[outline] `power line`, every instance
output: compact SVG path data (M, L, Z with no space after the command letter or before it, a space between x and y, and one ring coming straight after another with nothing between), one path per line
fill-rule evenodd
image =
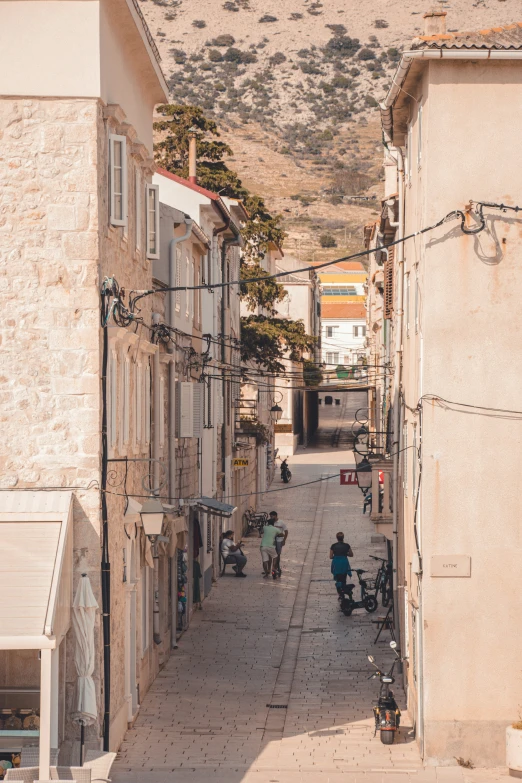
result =
M470 201L470 204L476 204L480 224L470 229L466 223L466 214L461 210L457 209L450 212L437 222L431 225L381 246L356 252L356 253L329 261L292 270L287 270L256 278L207 284L201 284L197 286L188 286L166 287L144 291L132 291L137 295L130 300L130 307L132 313L138 300L146 296L156 293L164 293L174 291L206 290L211 291L218 288L246 285L286 276L290 274L297 274L302 272L313 271L347 261L368 256L373 253L391 248L439 227L450 220L460 219L462 232L466 234L477 234L485 228L485 219L482 212L485 206L503 211L511 210L516 212L521 211L522 207L499 204L488 202Z

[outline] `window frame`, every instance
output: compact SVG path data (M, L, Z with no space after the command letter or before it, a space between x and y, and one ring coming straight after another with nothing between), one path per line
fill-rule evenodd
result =
M148 259L155 260L159 259L160 255L160 251L159 210L159 186L147 183L145 188L146 216L146 255ZM154 249L151 249L151 211L149 207L149 200L151 192L155 194L154 201L155 205L154 214L154 234L155 242Z
M109 220L111 225L128 228L128 183L127 160L127 140L125 136L109 133ZM117 217L115 206L115 172L116 168L115 163L115 146L121 143L121 217Z
M138 167L135 167L135 249L138 253L142 253L142 180L141 173Z

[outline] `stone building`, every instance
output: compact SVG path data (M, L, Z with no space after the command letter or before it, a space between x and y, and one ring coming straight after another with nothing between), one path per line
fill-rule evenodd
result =
M452 764L460 756L478 766L499 766L505 764L505 731L518 714L522 696L516 648L522 617L517 585L521 550L517 477L520 448L519 382L520 346L513 338L521 324L516 302L520 272L520 221L513 207L520 207L518 170L522 77L522 28L520 24L467 33L446 33L444 10L425 14L428 29L403 54L389 92L380 108L385 142L385 196L379 221L366 229L367 246L372 248L368 308L371 364L382 369L369 403L375 455L388 455L387 468L393 475L391 498L384 498L384 513L374 515L378 528L394 543L396 618L403 653L407 656L405 679L409 707L424 760L432 764ZM493 592L486 574L498 575ZM380 249L398 239L396 247Z
M48 780L51 749L59 750L61 761L78 760L78 725L71 720L77 710L78 677L73 660L76 639L70 628L71 598L84 574L89 578L99 608L95 622L93 674L97 713L86 731L87 747L117 748L162 660L170 652L170 618L167 592L161 592L161 613L154 612L152 592L169 578L166 557L154 568L148 544L138 526L139 516L124 497L146 495L159 479L150 457L158 454L160 401L153 412L151 396L160 394L158 359L161 350L152 323L152 300L143 299L139 322L127 323L121 307L124 292L151 288L153 260L159 255L159 204L157 188L152 186L152 107L168 97L157 51L137 4L114 0L84 3L18 1L0 4L0 21L4 44L0 53L0 149L2 260L1 304L2 488L0 500L0 546L17 569L17 579L3 569L0 604L0 690L3 707L16 710L28 702L40 713L40 731L5 737L0 729L0 752L40 743L40 777ZM100 329L101 287L104 319ZM41 605L33 611L35 590Z

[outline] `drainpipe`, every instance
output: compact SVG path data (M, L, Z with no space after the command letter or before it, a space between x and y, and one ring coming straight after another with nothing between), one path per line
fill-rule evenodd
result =
M159 494L160 476L160 467L159 463L160 455L160 356L158 345L153 357L152 373L153 377L153 437L152 446L153 468L153 494ZM152 550L154 568L153 569L153 640L156 645L161 645L160 622L159 579L159 554L157 542L155 543ZM160 321L159 313L152 313L152 324L157 325Z
M404 243L400 240L404 238L405 211L404 204L404 161L401 149L396 147L397 163L399 212L397 224L390 224L398 229L397 262L397 280L398 286L396 327L395 334L395 354L393 388L392 398L393 402L393 442L392 447L393 463L393 592L395 625L399 630L398 636L400 649L400 615L398 597L398 581L397 577L398 555L398 503L399 499L398 484L400 432L400 397L402 369L403 296Z
M169 489L170 503L175 506L176 482L176 466L175 449L176 427L176 410L175 406L176 384L175 345L169 343L167 351L172 354L169 364L169 398L168 403L169 477ZM176 247L191 236L193 220L185 215L186 232L182 237L174 237L169 244L169 287L176 287ZM173 648L177 647L176 631L177 623L177 582L173 576L173 584L171 585L172 601L171 642ZM176 291L169 291L168 296L169 309L168 316L171 326L174 325ZM176 572L173 567L172 572Z
M222 469L223 476L222 485L223 492L226 492L226 453L227 431L225 406L226 394L226 382L224 365L226 361L225 334L225 286L222 290L221 315L221 332L222 336L221 355L221 360L223 367L223 379L222 383L223 403L223 424L221 433ZM224 239L222 244L221 251L222 282L229 282L225 280L226 274L226 252L228 247L239 244L239 237L237 236L232 239Z

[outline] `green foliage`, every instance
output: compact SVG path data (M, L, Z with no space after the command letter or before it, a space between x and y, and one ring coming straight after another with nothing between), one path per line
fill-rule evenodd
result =
M374 26L378 29L384 29L389 27L389 23L386 20L382 19L376 19L374 22Z
M301 13L296 12L292 12L289 18L291 20L295 21L299 20L303 18L303 14Z
M321 367L311 360L305 360L303 366L303 377L305 385L311 387L319 386L323 380L323 373Z
M209 60L215 63L224 61L223 60L223 56L219 50L217 49L210 49L208 53Z
M154 146L156 164L183 177L188 175L188 163L189 129L195 127L203 133L197 138L197 154L199 159L211 163L221 163L225 155L232 155L232 150L226 143L218 141L207 141L201 137L205 133L218 138L219 134L215 121L206 118L201 108L190 106L174 104L167 104L158 106L157 112L165 118L154 123L154 130L160 134L160 140ZM216 165L212 170L219 170Z
M277 65L281 64L287 60L286 56L281 52L277 52L269 58L269 63L272 65Z
M268 278L265 280L247 284L245 283L241 285L241 297L246 303L247 309L254 313L258 307L275 312L273 308L276 303L281 301L285 298L286 294L284 287L273 278ZM264 277L267 273L259 263L254 262L241 264L241 279L245 281L255 278Z
M387 50L387 54L391 61L396 61L400 59L400 53L398 49L394 47L392 47Z
M358 59L363 61L372 60L376 57L375 53L372 49L368 48L363 48L359 51L358 55Z
M327 248L336 247L337 245L335 238L329 233L324 233L319 237L320 244L322 248Z
M348 36L342 35L338 35L330 39L323 50L326 57L352 57L360 47L359 39L353 39Z
M278 21L276 17L272 15L268 14L263 15L258 21L261 23L272 23Z
M365 97L365 104L370 107L372 108L376 108L378 107L378 103L375 98L372 95L368 94Z
M229 34L221 34L212 40L208 45L220 47L229 47L234 45L235 41L233 36Z
M315 338L306 334L303 321L295 321L258 315L253 315L241 318L241 359L245 362L252 362L264 368L269 373L279 374L285 371L283 360L286 356L294 361L302 361L303 354L311 350L315 343Z
M243 52L235 47L230 47L224 55L223 59L228 62L232 62L240 64L246 64L258 62L255 53L249 52Z
M202 29L206 27L206 22L203 20L195 20L192 22L192 26L196 27L198 29Z
M338 37L343 36L346 34L347 30L345 26L341 24L327 24L326 27L332 31L333 35Z

